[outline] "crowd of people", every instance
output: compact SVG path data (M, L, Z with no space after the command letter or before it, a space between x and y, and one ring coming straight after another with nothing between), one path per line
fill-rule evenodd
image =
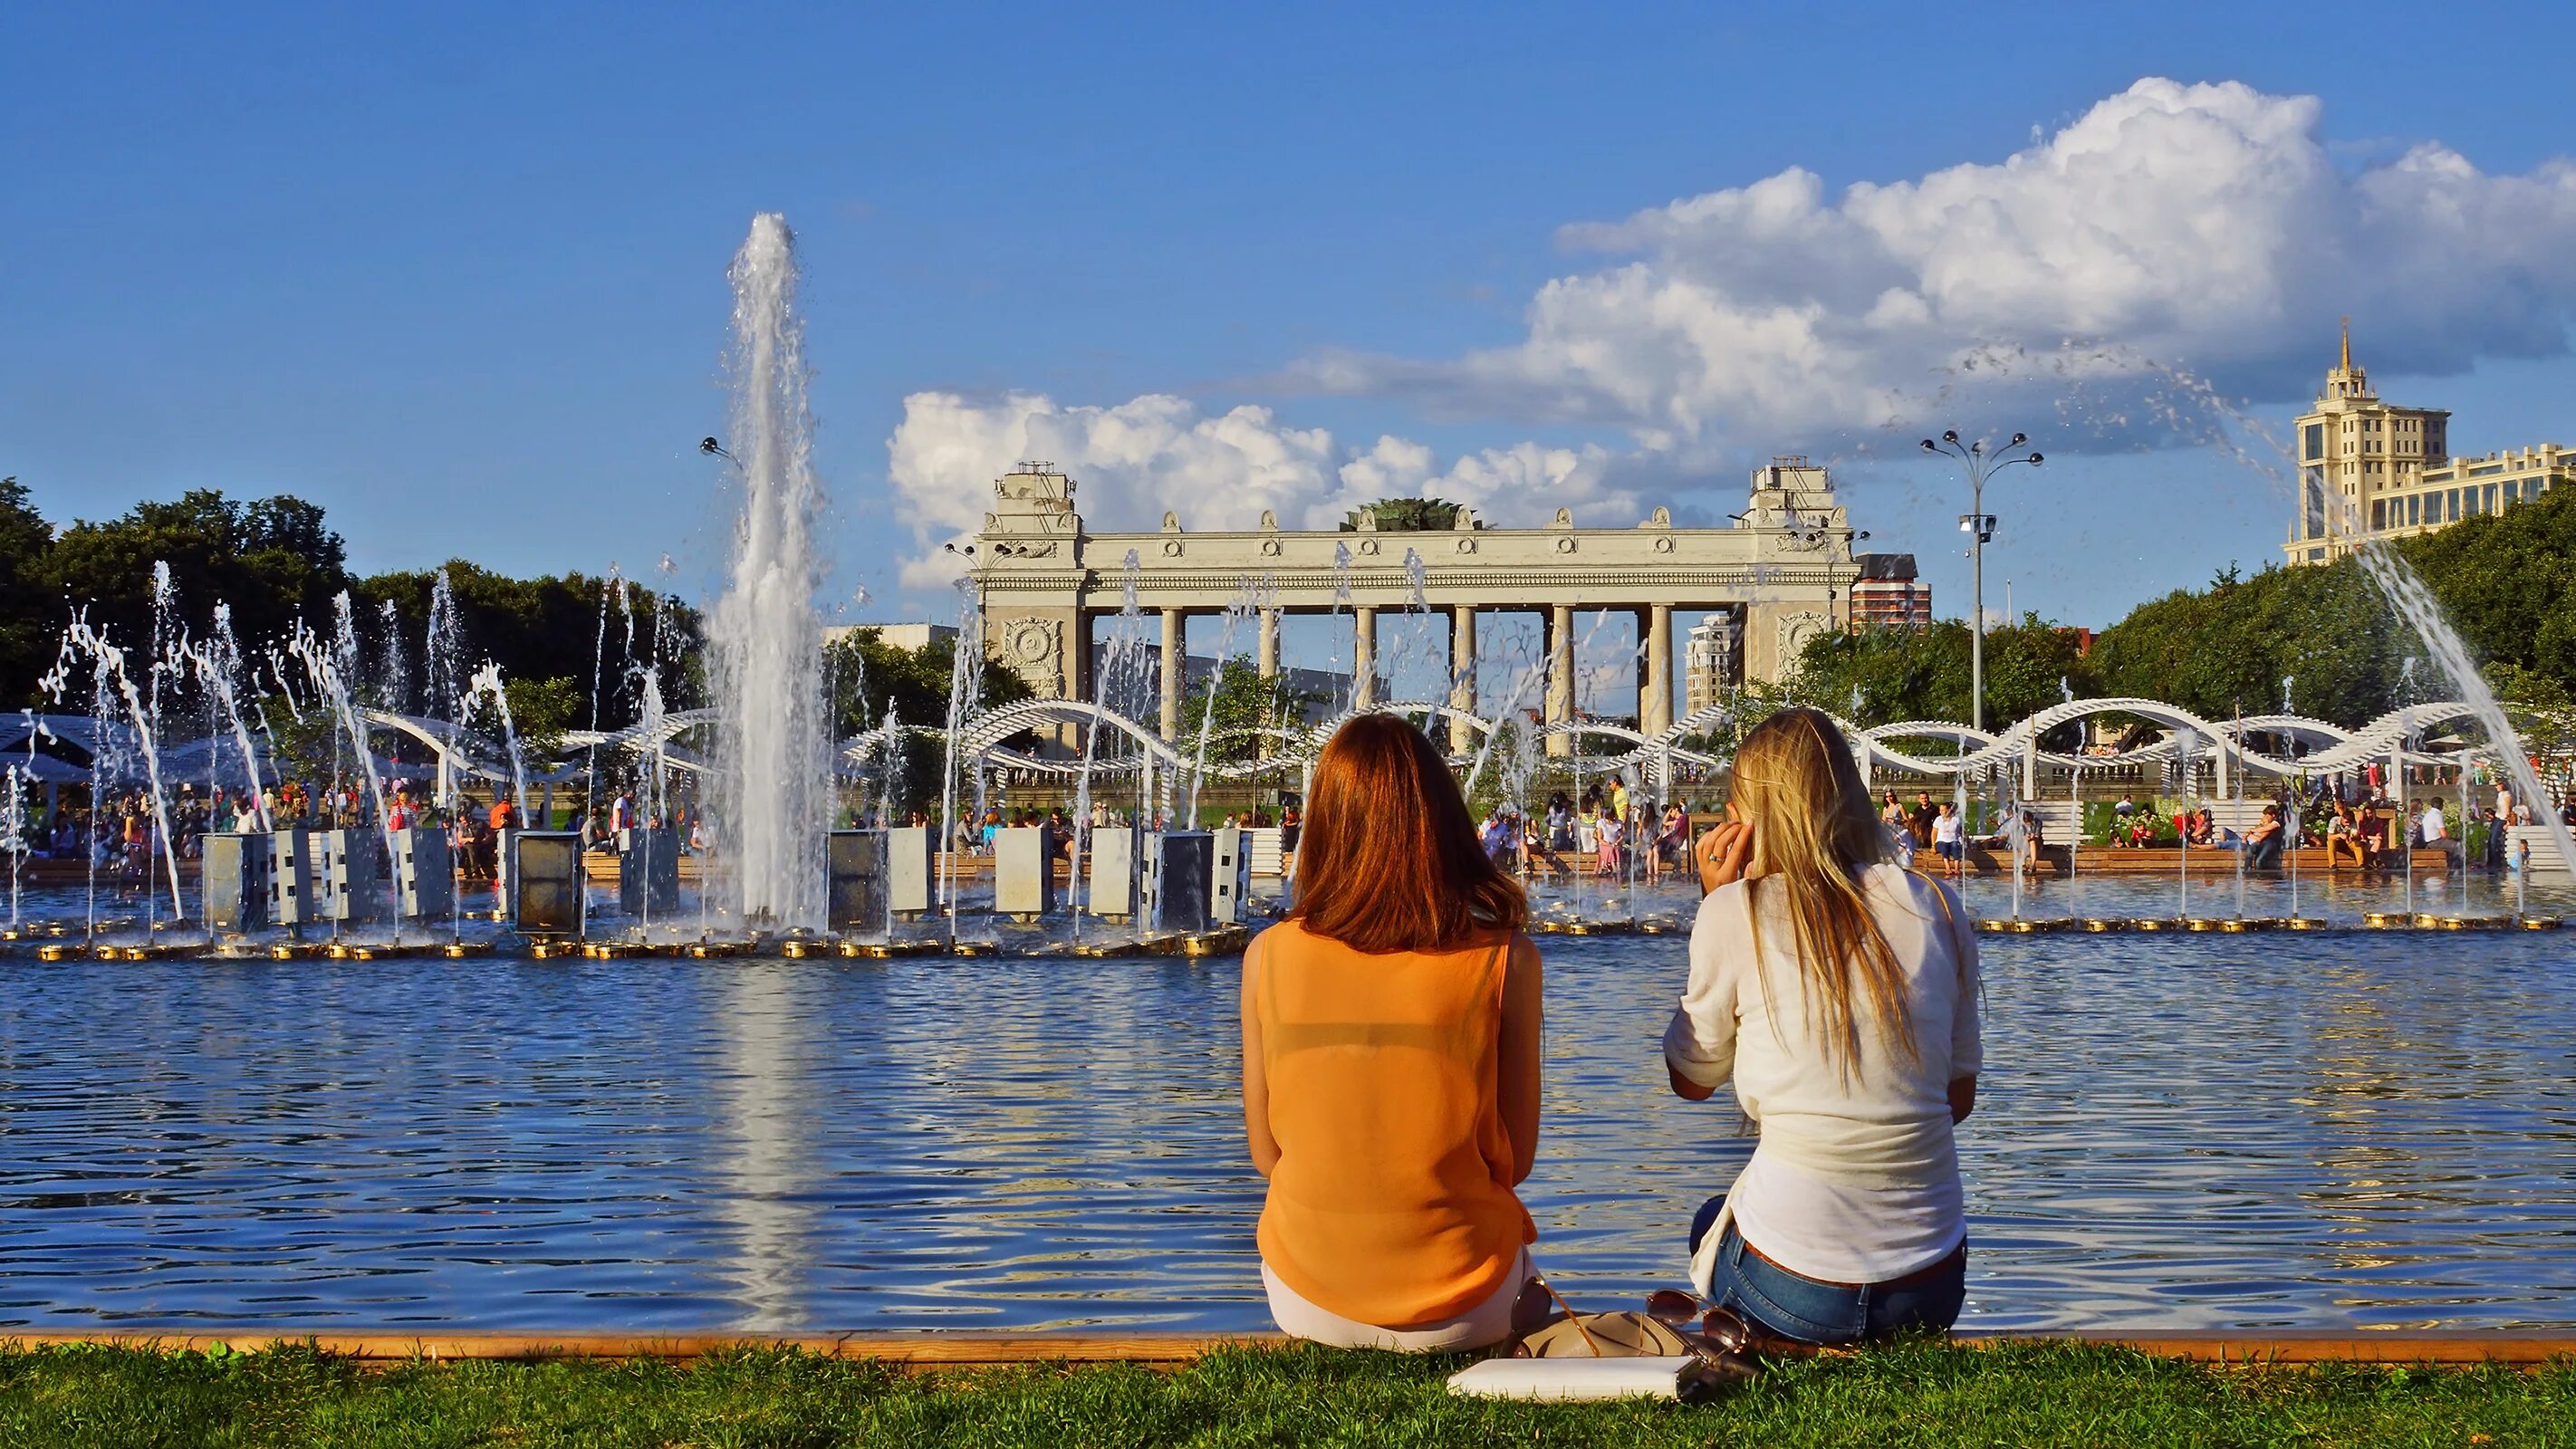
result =
M1659 882L1682 866L1689 847L1692 811L1680 801L1653 802L1634 790L1628 780L1616 776L1583 790L1579 798L1562 791L1550 795L1543 812L1534 819L1512 804L1498 805L1486 813L1478 827L1478 840L1488 860L1504 873L1521 878L1590 876Z
M164 859L163 821L170 837L166 854L183 862L200 858L205 835L297 830L349 830L380 842L377 830L443 829L459 878L468 885L489 885L499 874L499 844L504 832L532 825L508 788L487 789L481 796L460 792L450 808L441 806L404 779L388 785L380 823L373 794L364 781L337 781L324 786L288 779L254 794L246 789L199 789L194 782L180 782L164 811L156 811L147 790L109 793L95 808L65 803L26 831L25 859L73 864L129 895L144 888ZM580 835L587 850L614 850L621 831L636 826L681 828L692 852L707 852L713 845L704 817L685 805L666 811L640 812L633 795L621 792L604 804L576 801L561 826Z
M2242 831L2216 820L2207 802L2165 813L2125 791L2111 807L2105 843L2125 850L2164 847L2244 851L2252 869L2276 868L2289 848L2323 848L2329 870L2370 873L2401 869L2408 850L2438 849L2453 868L2516 872L2528 866L2528 846L2514 847L2509 828L2535 823L2541 810L2576 819L2576 791L2526 807L2508 783L2473 775L2463 809L2460 779L2409 778L2404 803L2376 765L2344 774L2286 780ZM161 831L166 817L176 858L195 859L204 834L294 829L375 829L374 801L364 781L338 780L320 786L290 779L253 794L180 782L164 816L143 790L118 791L92 809L67 803L25 829L24 859L76 863L130 893L152 878L164 851ZM1686 867L1700 806L1648 799L1624 777L1612 776L1575 794L1554 792L1536 816L1508 803L1489 809L1476 829L1480 847L1495 868L1519 879L1594 877L1659 883ZM1888 789L1875 810L1900 865L1956 876L1968 872L1972 850L2013 851L2036 870L2049 846L2046 815L2030 804L1988 812L1975 830L1957 802L1918 789L1910 802ZM387 828L444 827L462 881L484 885L497 878L501 832L528 824L509 789L461 796L446 810L398 779L385 798ZM1088 856L1094 830L1135 826L1138 813L1095 801L1086 811L991 804L959 814L952 846L960 854L990 856L1005 828L1043 829L1051 861ZM562 822L592 851L613 851L629 828L678 828L691 855L709 855L716 848L708 820L684 801L648 809L622 790L604 802L576 800ZM1222 825L1280 829L1283 863L1293 871L1302 826L1301 808L1293 803L1227 812ZM912 808L897 819L880 812L848 813L844 825L936 827L927 811ZM1167 810L1144 821L1152 831L1175 827Z
M980 811L961 811L951 846L958 854L989 857L996 853L1000 833L1007 829L1037 829L1043 831L1047 859L1068 862L1078 856L1089 856L1095 832L1136 827L1141 817L1137 811L1093 801L1087 811L1059 806L1043 808L988 804ZM1294 855L1301 824L1299 809L1291 803L1275 813L1266 807L1226 812L1218 823L1221 828L1279 828L1284 853ZM1145 828L1157 832L1179 828L1170 810L1159 810L1143 818ZM850 817L854 826L873 828L888 821L880 812ZM905 823L916 828L934 826L927 812L917 809L906 812Z
M2474 774L2470 779L2420 777L2409 781L2411 801L2397 798L2383 769L2375 765L2337 777L2315 776L2284 782L2243 831L2217 822L2206 802L2164 816L2124 793L2113 806L2108 844L2137 850L2177 842L2182 848L2245 851L2248 865L2259 870L2279 867L2286 849L2322 847L2328 869L2373 872L2402 869L2411 850L2438 850L2450 869L2521 870L2528 866L2528 845L2514 846L2512 828L2540 823L2544 811L2563 819L2576 818L2576 794L2525 805L2508 783Z

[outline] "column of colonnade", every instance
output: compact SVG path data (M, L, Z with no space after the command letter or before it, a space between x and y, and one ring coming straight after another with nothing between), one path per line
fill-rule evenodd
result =
M1159 730L1164 741L1171 742L1178 739L1185 659L1184 654L1185 612L1174 607L1161 610L1161 639L1158 665L1159 679Z
M1477 702L1475 608L1464 604L1453 607L1451 637L1452 675L1449 703L1454 712L1448 730L1451 753L1463 753L1476 747L1474 728L1459 715L1475 714Z
M1672 606L1659 603L1650 606L1639 622L1644 636L1644 680L1641 687L1639 730L1650 737L1659 735L1672 724L1672 669L1671 648Z
M1353 709L1365 709L1377 703L1375 674L1377 610L1371 606L1357 606L1354 611L1355 636L1353 685L1351 700Z
M1673 724L1673 605L1660 603L1634 610L1641 638L1639 729L1651 737ZM1575 716L1575 605L1554 602L1543 607L1545 649L1549 661L1543 715L1548 726L1569 723ZM1167 607L1160 610L1159 727L1165 741L1177 740L1186 681L1186 609ZM1452 605L1450 706L1462 714L1477 713L1476 607ZM1352 706L1365 709L1379 703L1377 683L1377 608L1364 605L1353 608ZM1262 680L1275 680L1281 672L1281 609L1258 610L1257 666ZM1473 726L1453 718L1449 731L1452 750L1464 751L1475 746ZM1574 753L1571 737L1549 736L1545 752L1560 757Z
M1549 725L1566 724L1573 718L1575 693L1574 670L1573 607L1569 604L1550 605L1546 630L1546 643L1550 662L1545 707L1545 722ZM1547 754L1556 757L1570 756L1574 751L1574 740L1566 735L1547 736L1545 748Z
M1272 607L1262 607L1258 612L1257 668L1260 678L1266 686L1276 680L1280 669L1280 637L1281 611ZM1274 753L1274 740L1267 733L1258 740L1257 749L1259 756L1266 759Z

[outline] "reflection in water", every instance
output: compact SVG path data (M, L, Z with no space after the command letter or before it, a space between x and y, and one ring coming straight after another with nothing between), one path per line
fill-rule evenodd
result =
M1234 961L985 959L870 962L148 962L96 968L0 962L0 1324L220 1324L638 1330L1144 1327L1227 1331L1264 1326L1252 1234L1263 1188L1242 1155ZM1987 937L1990 1074L1962 1141L1974 1245L1967 1322L1977 1328L2564 1324L2576 1265L2576 1206L2564 1183L2576 1136L2575 1010L2564 935ZM1684 973L1681 937L1543 938L1548 974L1546 1137L1528 1195L1550 1275L1580 1302L1610 1308L1680 1279L1682 1224L1750 1153L1727 1102L1683 1104L1666 1092L1653 1045Z
M812 1209L798 1174L812 1163L799 1120L808 1103L802 1088L812 1056L789 962L744 964L717 997L716 1026L723 1034L723 1062L717 1086L725 1104L732 1151L722 1157L721 1212L738 1230L741 1316L733 1326L756 1332L780 1332L803 1326L797 1312L798 1289L809 1258L809 1216Z

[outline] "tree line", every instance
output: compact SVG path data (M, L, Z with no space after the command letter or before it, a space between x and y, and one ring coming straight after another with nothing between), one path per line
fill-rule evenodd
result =
M2065 698L2146 697L2181 706L2207 719L2278 712L2286 701L2293 711L2350 728L2402 705L2449 697L2453 692L2412 627L2392 608L2356 557L2321 565L2268 566L2250 576L2231 565L2206 585L2142 603L2083 647L2081 633L2029 615L1987 632L1986 720L1992 730ZM2565 711L2576 696L2576 488L2558 488L2536 500L2396 543L2394 549L2422 577L2500 698L2537 709ZM1944 621L1921 633L1875 629L1809 641L1792 693L1869 726L1910 719L1968 719L1969 629L1964 621Z
M7 707L85 709L88 697L50 701L38 681L54 666L65 625L80 611L140 668L156 642L155 568L167 566L172 604L169 626L204 640L222 603L257 684L275 687L264 662L301 624L327 636L335 630L344 594L362 660L354 692L379 707L444 717L453 703L430 698L427 644L434 598L444 577L458 641L454 669L468 676L488 662L499 665L516 729L532 743L590 723L595 682L601 728L633 724L644 706L634 670L655 664L665 710L691 709L703 701L699 611L672 594L575 570L555 577L515 578L460 559L438 568L359 575L348 568L346 546L319 505L287 495L247 500L195 489L173 501L142 501L117 517L55 525L36 510L23 483L0 478L0 693ZM840 722L852 733L883 718L889 705L914 724L944 719L952 654L945 643L908 652L870 633L835 645L832 660ZM985 669L981 702L1001 703L1021 681L998 667Z
M518 579L457 559L439 569L355 575L322 507L288 495L240 501L210 489L59 527L40 515L17 479L0 479L0 688L11 706L48 707L38 681L54 663L63 627L77 610L139 657L154 640L155 565L168 566L176 624L204 638L219 600L250 657L281 644L299 622L329 633L345 592L367 667L363 683L385 707L442 714L424 694L431 601L443 572L462 637L461 666L500 665L518 726L532 736L587 724L595 674L600 675L600 724L613 729L634 722L642 700L621 678L628 660L658 661L665 709L693 708L703 697L697 610L675 596L585 573ZM2292 709L2350 727L2401 705L2449 693L2418 640L2353 558L2324 565L2222 571L2206 586L2142 603L2083 647L2081 634L2030 614L1987 632L1987 704L1990 728L2065 698L2152 696L2214 719ZM2394 546L2425 580L2502 698L2537 708L2566 710L2576 698L2576 489L2562 488L2494 515L2472 518ZM1785 693L1867 723L1969 717L1969 628L1947 620L1920 632L1872 630L1813 639ZM953 653L946 642L900 650L865 630L832 650L836 722L846 734L875 725L890 709L911 725L945 720ZM1220 729L1282 712L1232 669L1194 689L1189 718L1204 718L1203 690L1216 689ZM986 709L1027 694L1005 667L987 665L973 706Z

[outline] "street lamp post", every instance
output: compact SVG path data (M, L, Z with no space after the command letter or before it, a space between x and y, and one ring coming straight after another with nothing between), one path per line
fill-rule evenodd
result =
M1990 452L1982 439L1963 445L1956 429L1945 431L1939 440L1922 439L1921 449L1957 459L1971 485L1972 513L1960 517L1961 530L1971 535L1972 585L1972 640L1971 727L1983 731L1983 665L1982 546L1992 538L1997 520L1982 511L1982 489L1989 478L2001 468L2015 464L2041 465L2044 456L2036 451L2023 451L2028 436L2017 431L2004 447Z

